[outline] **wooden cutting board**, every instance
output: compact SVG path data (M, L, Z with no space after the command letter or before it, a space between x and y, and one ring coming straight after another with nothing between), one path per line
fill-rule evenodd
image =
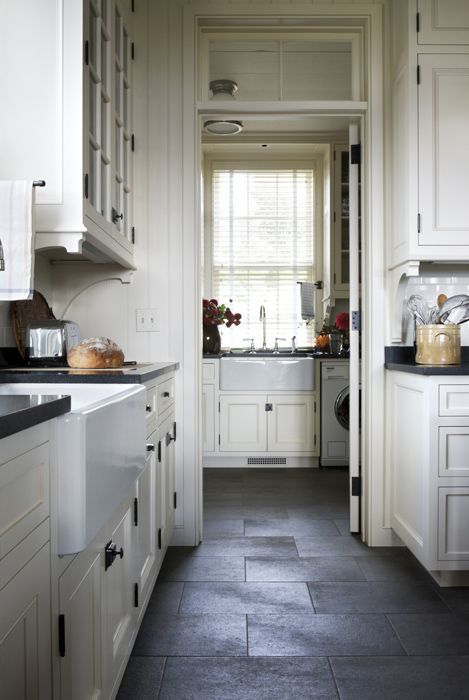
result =
M10 315L16 343L21 356L25 359L25 333L27 325L34 321L56 319L44 296L36 290L34 290L32 299L16 301L12 302L10 306Z

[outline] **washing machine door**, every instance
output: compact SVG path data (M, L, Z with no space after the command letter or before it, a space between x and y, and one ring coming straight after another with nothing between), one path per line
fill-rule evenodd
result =
M334 410L335 416L340 425L347 430L349 430L349 387L347 386L340 392L336 398L334 406Z

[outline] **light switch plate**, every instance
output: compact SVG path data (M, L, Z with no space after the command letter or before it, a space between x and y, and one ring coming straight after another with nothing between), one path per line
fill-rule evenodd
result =
M148 308L144 309L136 309L136 328L137 332L154 332L159 330L158 321L158 308Z

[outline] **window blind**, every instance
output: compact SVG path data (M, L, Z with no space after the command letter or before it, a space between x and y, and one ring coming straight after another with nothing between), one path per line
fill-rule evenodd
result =
M314 281L314 275L314 176L312 168L264 168L216 165L212 170L212 292L214 297L226 304L231 298L231 309L242 314L241 326L222 329L224 346L240 347L245 345L244 338L254 338L257 346L262 344L262 325L259 321L259 309L262 304L266 307L267 345L272 348L276 337L286 338L278 345L289 346L292 336L296 335L298 345L312 345L313 329L301 321L297 281Z

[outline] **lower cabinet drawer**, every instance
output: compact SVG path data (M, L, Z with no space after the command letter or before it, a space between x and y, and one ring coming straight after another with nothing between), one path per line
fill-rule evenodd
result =
M438 523L438 560L469 560L469 487L440 487L439 492Z
M469 427L463 426L445 426L438 429L438 463L439 475L443 477L469 477Z
M156 386L157 408L158 416L160 416L166 411L168 407L172 405L174 401L175 389L175 384L174 377L173 377L161 383Z
M469 386L466 384L448 384L439 386L439 415L443 417L448 416L460 417L469 416Z

